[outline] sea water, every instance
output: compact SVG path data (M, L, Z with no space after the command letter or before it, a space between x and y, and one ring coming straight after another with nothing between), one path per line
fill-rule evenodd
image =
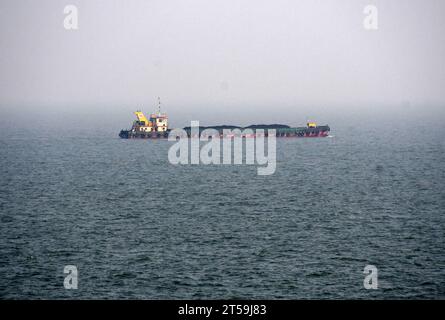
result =
M15 126L13 121L3 122L0 146L0 298L11 298L107 298L180 299L209 298L326 299L445 298L445 202L444 127L441 121L375 121L364 119L356 122L330 122L332 137L308 139L288 138L277 139L277 162L275 174L268 176L257 176L256 166L236 165L171 165L168 160L169 141L163 140L124 140L117 138L121 127L59 126L49 123L35 123L25 128ZM78 269L78 289L69 291L64 286L64 268L69 264ZM367 264L378 268L378 290L367 290L363 284Z

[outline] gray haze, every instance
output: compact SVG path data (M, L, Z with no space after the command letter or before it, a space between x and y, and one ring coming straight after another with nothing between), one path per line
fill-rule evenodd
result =
M17 112L71 114L76 113L113 115L133 119L129 113L138 107L150 113L155 107L157 96L162 98L164 109L170 116L174 124L182 125L192 119L238 123L269 120L285 122L291 117L303 121L306 116L328 121L327 115L349 113L402 111L414 108L430 114L441 111L445 103L445 19L445 0L404 0L380 1L372 0L236 1L232 0L158 1L49 1L1 0L0 8L0 114L8 115ZM63 28L64 5L75 4L79 10L79 30L69 32ZM379 29L375 31L364 30L364 9L367 4L375 4L379 10Z

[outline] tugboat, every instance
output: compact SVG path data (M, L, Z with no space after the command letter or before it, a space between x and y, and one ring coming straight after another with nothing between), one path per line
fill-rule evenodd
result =
M132 128L129 130L121 130L119 134L120 137L125 139L138 138L146 139L153 138L168 138L168 134L170 130L168 127L168 116L161 113L160 103L160 99L158 96L158 112L151 114L149 118L144 115L142 111L135 111L134 113L138 119L133 122Z
M319 126L313 121L308 121L305 127L297 127L293 128L287 125L278 124L266 125L252 125L245 127L241 127L229 125L211 126L207 127L199 126L199 136L204 129L213 129L218 131L221 137L225 137L224 130L231 130L238 129L242 131L247 129L252 133L246 134L241 133L245 137L252 137L256 136L256 130L262 130L262 132L266 137L268 134L268 129L275 129L276 137L328 137L331 128L327 125ZM131 130L121 130L119 136L124 139L132 139L134 138L149 139L168 138L168 134L172 130L168 128L168 115L161 113L159 96L158 99L158 112L151 114L148 119L141 111L134 112L137 118L133 123ZM187 133L188 137L192 137L192 132L191 127L186 127L182 129Z

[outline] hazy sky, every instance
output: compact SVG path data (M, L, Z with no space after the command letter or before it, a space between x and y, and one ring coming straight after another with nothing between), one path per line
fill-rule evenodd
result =
M310 109L334 111L346 108L363 108L397 106L445 106L445 0L365 0L268 0L203 0L185 1L161 0L83 1L41 0L37 1L0 0L0 107L2 111L22 107L64 111L81 110L120 112L141 108L147 111L153 110L159 95L169 114L193 115L229 112L225 119L237 118L233 112L258 114L269 111L284 115L299 111L307 113ZM71 4L76 5L79 11L79 30L64 30L64 6ZM368 3L378 7L378 30L370 31L363 28L364 8Z

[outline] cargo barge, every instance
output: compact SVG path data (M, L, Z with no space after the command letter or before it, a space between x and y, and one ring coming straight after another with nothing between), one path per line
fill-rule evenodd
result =
M183 128L189 137L195 137L195 132L200 134L196 134L196 138L206 129L213 129L219 132L221 137L230 137L225 133L229 130L240 130L243 137L254 137L259 134L263 134L268 137L268 130L274 129L276 137L328 137L331 128L327 125L318 126L315 122L307 122L306 127L291 127L287 125L280 124L262 125L252 125L245 127L226 125L204 127L202 126L194 128L197 131L192 132L192 128L188 127ZM159 107L159 112L151 114L148 119L140 110L135 112L137 119L133 123L132 128L128 130L121 130L119 136L124 139L152 139L167 138L171 129L168 128L168 118L166 114L162 114Z

